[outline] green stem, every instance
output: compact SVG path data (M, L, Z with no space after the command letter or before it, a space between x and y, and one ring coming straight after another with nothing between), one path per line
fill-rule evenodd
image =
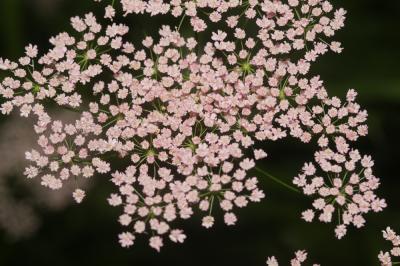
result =
M255 170L267 177L279 184L287 188L292 191L297 193L301 193L302 192L298 189L288 184L276 177L259 168L260 167L255 167Z
M104 126L103 124L103 128L107 127L117 121L118 121L118 118L115 118L113 119L105 124Z
M186 14L184 14L181 19L178 27L177 30L179 32L184 20L186 16Z

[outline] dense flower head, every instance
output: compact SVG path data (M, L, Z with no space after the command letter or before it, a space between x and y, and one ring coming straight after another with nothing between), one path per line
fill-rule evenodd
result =
M363 215L370 211L380 211L387 205L374 194L380 181L372 173L372 159L361 155L348 144L367 134L366 113L355 101L356 91L350 90L344 103L338 97L330 97L319 76L309 78L311 63L330 50L340 53L342 49L338 42L330 40L336 31L344 26L345 10L334 10L329 1L313 0L265 1L213 0L191 1L121 0L105 7L104 19L99 19L92 13L71 18L73 34L63 32L50 39L53 47L40 58L37 46L27 45L24 56L15 61L0 58L0 69L7 74L0 83L1 113L7 115L17 108L22 117L29 117L35 121L34 131L38 134L38 147L26 153L26 159L32 163L24 172L28 178L39 178L42 185L58 191L69 178L77 181L73 197L78 204L87 196L79 181L100 174L108 176L117 189L108 198L109 205L121 207L122 213L117 221L127 229L118 236L122 247L132 246L138 234L151 235L148 244L158 252L166 239L182 244L186 237L183 230L175 227L175 221L192 217L197 212L203 213L202 226L209 229L216 221L213 210L219 204L226 225L235 225L238 219L234 211L266 197L258 185L258 179L250 173L257 161L267 157L267 152L253 147L257 141L275 141L291 135L307 143L316 135L320 149L316 154L316 163L326 177L315 176L315 164L306 164L295 182L308 195L316 195L315 211L307 210L302 217L310 222L317 211L321 221L330 222L335 209L339 210L341 223L336 230L337 237L343 236L349 223L359 228L365 223ZM180 18L179 25L161 25L157 37L146 36L138 45L128 39L129 26L114 22L115 16L144 15L170 15ZM66 123L56 119L52 113L52 107L78 113L76 122ZM191 32L183 34L180 28L186 21ZM112 165L116 157L124 167ZM298 253L296 265L300 263L304 254Z
M315 153L315 159L317 167L312 163L305 164L300 175L294 179L294 183L301 188L305 194L316 197L312 204L313 208L305 211L302 214L303 219L310 223L315 217L322 222L328 223L336 220L340 221L335 230L336 237L340 239L346 234L347 228L351 224L358 228L363 227L365 223L364 215L370 211L379 212L383 210L386 206L385 200L381 199L375 195L375 191L379 186L379 179L374 176L372 170L373 162L369 156L361 156L357 150L352 150L341 147L348 145L340 136L336 139L338 151L334 151L328 148ZM332 219L337 213L338 219Z
M393 247L392 248L389 252L380 251L378 258L381 264L381 266L391 266L399 263L396 263L392 261L392 257L400 257L400 236L394 231L389 227L387 227L386 230L382 231L384 239L391 242Z

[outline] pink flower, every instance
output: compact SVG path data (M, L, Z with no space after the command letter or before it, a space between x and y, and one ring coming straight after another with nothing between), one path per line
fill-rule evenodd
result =
M224 220L227 225L234 225L237 221L237 220L236 216L232 213L226 213L224 216Z
M37 56L38 52L37 46L34 46L30 44L25 48L26 54L27 56L31 58L35 58Z
M182 233L184 232L182 230L176 229L177 230L172 230L170 234L170 238L173 242L182 243L183 243L186 238L186 235Z
M77 203L81 203L84 198L86 194L84 193L86 192L80 189L76 189L73 193L73 197L74 199Z
M120 243L122 247L129 247L133 245L135 237L130 233L128 232L124 232L119 235L119 243Z
M213 226L214 222L214 217L210 216L207 216L203 218L202 222L202 226L204 226L206 228L211 228Z
M151 247L159 252L162 246L163 246L163 242L161 238L162 237L156 236L150 238L149 243L150 247Z

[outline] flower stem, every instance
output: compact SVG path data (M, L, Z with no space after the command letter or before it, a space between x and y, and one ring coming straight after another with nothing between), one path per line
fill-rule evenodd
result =
M184 20L186 16L186 14L184 14L181 19L178 27L177 30L179 32Z
M279 184L287 188L292 191L297 193L301 193L302 192L298 189L290 185L276 177L272 175L258 167L255 167L255 170Z

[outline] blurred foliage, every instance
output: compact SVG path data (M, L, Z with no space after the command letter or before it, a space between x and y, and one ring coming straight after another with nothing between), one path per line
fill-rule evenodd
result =
M400 204L399 200L398 155L400 124L400 51L399 45L400 1L353 0L333 2L348 10L347 27L335 37L343 42L345 49L342 55L329 54L318 61L312 68L312 72L321 76L332 95L343 96L348 87L359 90L359 101L369 112L370 135L358 144L361 151L373 155L376 162L375 173L383 179L380 194L387 199L389 207L384 213L368 215L366 227L360 230L351 230L342 241L335 240L332 225L308 224L299 219L300 212L310 203L306 198L288 191L267 179L262 179L262 185L268 197L260 204L253 204L238 213L239 221L236 227L225 227L220 219L212 230L206 230L200 227L200 218L187 221L185 226L188 238L184 245L167 244L160 254L153 251L144 240L139 239L133 248L126 250L119 247L116 236L120 229L117 222L118 210L107 206L106 198L113 188L106 177L98 177L97 184L82 205L70 207L63 211L55 212L42 211L43 223L37 234L27 239L16 242L0 232L0 266L39 265L43 266L52 265L62 266L95 265L115 266L136 265L172 265L176 266L215 265L265 265L266 256L275 255L286 263L296 249L307 249L312 262L318 262L325 266L350 265L378 265L376 257L379 250L389 248L381 236L381 230L389 225L400 231ZM42 52L49 47L48 38L56 33L69 30L69 17L92 10L92 0L0 0L0 57L14 58L21 54L25 45L30 42L40 45ZM263 144L270 156L261 167L276 175L289 181L299 170L304 161L312 158L312 147L285 140L280 142ZM147 31L155 30L156 26L148 18L132 21L132 28L140 37ZM0 150L0 158L12 151Z

